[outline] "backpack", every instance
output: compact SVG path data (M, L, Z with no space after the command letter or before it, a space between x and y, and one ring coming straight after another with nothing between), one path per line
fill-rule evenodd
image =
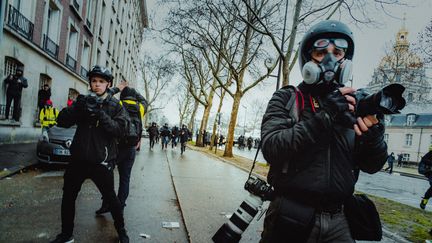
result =
M140 140L142 132L142 124L140 110L139 103L134 104L130 104L123 101L123 105L129 116L130 120L130 122L126 130L126 134L125 135L121 141L122 144L129 146L136 146Z
M432 171L431 161L423 157L419 163L418 168L418 173L423 175L430 174Z

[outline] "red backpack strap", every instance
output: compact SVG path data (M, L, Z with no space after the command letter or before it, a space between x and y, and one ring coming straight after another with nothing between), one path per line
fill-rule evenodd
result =
M296 103L295 110L296 120L299 121L300 119L300 115L301 113L304 109L304 97L301 91L295 86L293 86L295 92L296 98Z

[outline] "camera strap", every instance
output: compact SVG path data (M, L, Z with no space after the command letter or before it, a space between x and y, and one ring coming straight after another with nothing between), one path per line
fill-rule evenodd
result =
M261 140L258 146L256 154L254 159L253 164L249 173L248 178L248 180L251 176L253 169L254 169L258 154L260 150L262 141Z

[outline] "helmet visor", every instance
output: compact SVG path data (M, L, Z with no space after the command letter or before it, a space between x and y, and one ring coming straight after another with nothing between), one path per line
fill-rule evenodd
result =
M324 39L319 39L314 42L313 47L316 49L323 49L328 47L330 43L333 43L337 48L346 50L348 47L348 41L344 39L340 38L334 39L330 39L326 38Z

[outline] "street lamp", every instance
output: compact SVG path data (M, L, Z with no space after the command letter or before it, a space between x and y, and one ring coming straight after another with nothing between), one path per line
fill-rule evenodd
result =
M246 134L245 135L246 132L246 122L247 108L247 107L243 105L241 106L245 109L244 124L244 137Z

